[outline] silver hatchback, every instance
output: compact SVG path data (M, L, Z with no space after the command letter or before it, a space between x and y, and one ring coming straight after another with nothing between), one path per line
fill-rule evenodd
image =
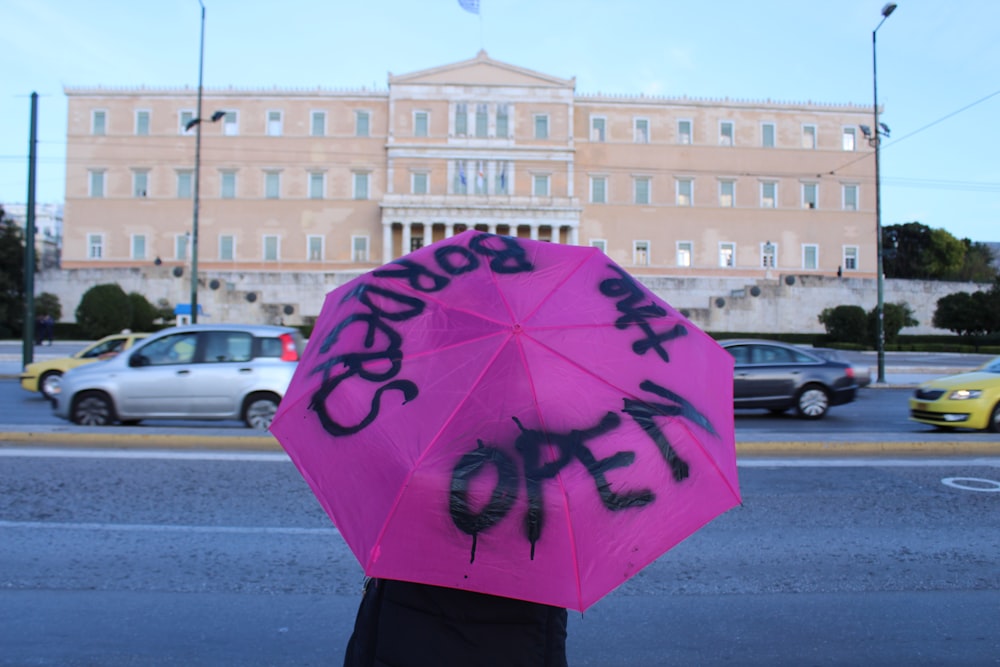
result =
M251 428L268 429L304 349L304 339L294 328L259 325L212 325L170 327L149 337L126 352L106 362L73 369L64 376L61 391L55 398L55 415L81 425L136 424L145 419L223 420L240 418Z

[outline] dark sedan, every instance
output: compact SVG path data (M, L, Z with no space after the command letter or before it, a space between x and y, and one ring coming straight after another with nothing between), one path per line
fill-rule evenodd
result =
M854 401L858 387L852 366L847 363L826 359L808 350L776 341L752 339L718 341L735 359L734 382L734 407L738 409L760 408L779 413L794 408L799 416L806 419L818 419L824 416L830 407Z

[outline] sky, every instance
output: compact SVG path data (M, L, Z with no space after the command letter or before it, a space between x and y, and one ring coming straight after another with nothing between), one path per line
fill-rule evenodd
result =
M386 89L388 73L402 74L472 58L483 48L493 59L563 78L575 77L577 94L603 93L873 105L872 35L881 20L884 0L519 0L481 0L479 16L461 9L458 0L203 0L205 8L204 87ZM881 148L882 225L918 222L975 241L1000 241L1000 1L898 0L898 8L877 30L877 84L883 122L892 129ZM63 86L197 87L202 6L195 0L0 0L0 73L0 203L26 202L31 92L39 93L36 202L59 203L64 199L66 108Z

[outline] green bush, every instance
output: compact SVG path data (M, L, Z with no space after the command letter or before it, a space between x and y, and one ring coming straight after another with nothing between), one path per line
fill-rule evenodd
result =
M818 317L819 322L823 324L831 341L842 343L850 343L863 346L869 342L869 325L868 318L863 308L852 305L840 305L833 308L824 309Z
M919 325L919 321L913 318L914 313L907 303L883 303L883 328L884 340L886 344L897 342L900 330L906 327ZM869 331L872 345L877 348L877 324L878 310L877 306L868 313Z
M129 297L118 284L102 284L91 288L84 294L76 310L76 319L81 331L86 338L96 339L131 327L132 316Z
M47 315L51 316L54 321L58 322L62 316L62 310L60 301L57 295L47 292L43 292L36 297L35 302L35 312L36 316L43 316Z
M157 308L151 303L141 294L137 292L130 292L127 296L129 301L131 314L130 327L133 331L144 332L148 332L153 331L154 325L154 321L159 318L160 314Z

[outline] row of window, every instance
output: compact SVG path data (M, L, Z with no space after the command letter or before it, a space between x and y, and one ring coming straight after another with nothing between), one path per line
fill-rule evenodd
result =
M450 194L503 195L512 194L513 165L505 161L459 160L448 164L452 175ZM653 203L651 176L632 176L631 204L646 205ZM694 178L674 178L673 204L683 207L694 206ZM609 176L590 176L589 202L593 204L610 204ZM760 180L758 206L762 208L777 208L779 183L775 180ZM352 171L352 198L362 200L371 198L371 172ZM278 170L263 170L263 189L265 198L276 199L281 198L282 171ZM717 205L728 209L736 206L736 179L719 179ZM326 172L311 170L308 174L307 195L309 199L324 199L326 195ZM237 195L237 170L219 170L220 187L218 197L233 200ZM146 198L150 185L150 170L135 168L132 172L132 196ZM89 197L100 198L105 197L107 173L101 169L91 169L89 173ZM177 198L191 198L193 190L193 170L182 169L175 172ZM819 183L800 183L801 208L814 209L819 207ZM417 195L430 194L430 171L413 170L410 179L410 192ZM551 174L534 172L531 176L532 196L551 197ZM858 211L858 184L841 184L841 210Z
M261 237L261 261L281 261L281 235L264 233ZM321 235L308 235L306 239L306 259L311 262L321 262L325 260L325 237ZM237 238L235 234L223 234L218 237L218 261L235 261ZM677 241L675 251L675 262L677 267L692 267L695 247L693 241ZM801 244L801 268L805 270L819 270L819 244ZM132 234L130 245L130 259L143 261L148 260L148 240L146 234ZM649 241L635 240L632 247L633 264L637 266L649 266L651 262L651 245ZM732 242L719 242L718 247L718 267L731 268L735 266L737 244ZM759 254L761 268L777 268L778 246L770 242L760 243ZM352 262L369 262L369 238L365 236L352 236ZM103 234L93 233L87 235L88 258L97 260L105 257L105 238ZM190 236L186 233L174 235L174 260L184 261L188 259ZM858 270L858 246L844 246L842 256L842 269L848 271ZM589 244L606 252L607 240L593 239ZM414 237L411 241L412 250L422 246L422 238Z
M265 234L261 236L262 261L281 261L281 236L276 234ZM235 261L237 257L237 236L233 234L223 234L218 236L218 261ZM325 260L325 237L318 235L308 235L306 239L306 256L308 261L320 262ZM130 259L143 261L151 259L149 255L149 240L146 234L132 234L130 244ZM106 244L105 235L100 233L89 233L87 237L87 259L98 260L106 257ZM369 238L365 236L352 236L352 262L365 263L369 261ZM189 252L190 238L189 233L175 235L174 239L173 260L187 261Z
M512 136L514 127L510 104L453 103L449 130L451 135L461 137L492 138L508 138ZM590 119L590 141L606 142L610 133L607 116L592 115ZM633 143L651 143L651 123L649 118L634 117L631 128ZM264 131L267 136L282 136L284 132L284 112L280 110L267 110ZM354 137L371 137L372 112L367 110L354 110ZM430 111L416 109L412 114L412 133L414 137L429 137ZM313 109L310 113L309 135L316 137L327 136L327 111ZM736 146L736 128L734 120L720 120L718 124L718 144L725 146ZM221 112L222 133L226 136L237 136L240 132L238 110L225 110ZM776 147L776 122L764 121L759 124L759 146L767 148ZM676 144L692 144L694 124L693 119L677 119L676 124ZM799 148L816 149L818 145L818 130L816 124L802 124ZM145 136L150 134L151 111L142 109L134 111L134 130L136 135ZM98 136L107 134L108 111L102 109L92 110L91 133ZM538 139L549 139L549 114L533 114L533 138ZM178 115L178 131L183 134L194 132L195 111L183 108ZM857 129L853 127L843 127L840 142L841 150L854 151L858 145Z
M692 268L695 247L693 241L677 241L675 248L675 266ZM632 261L634 266L651 266L651 243L645 240L634 240L632 246ZM718 266L722 268L732 268L736 266L737 243L732 242L718 242ZM801 244L801 270L819 270L819 244ZM760 244L759 249L760 268L777 268L778 245L768 241ZM858 269L859 246L844 246L842 252L842 263L840 268L847 271L854 271ZM589 244L606 252L607 241L603 239L592 239Z

